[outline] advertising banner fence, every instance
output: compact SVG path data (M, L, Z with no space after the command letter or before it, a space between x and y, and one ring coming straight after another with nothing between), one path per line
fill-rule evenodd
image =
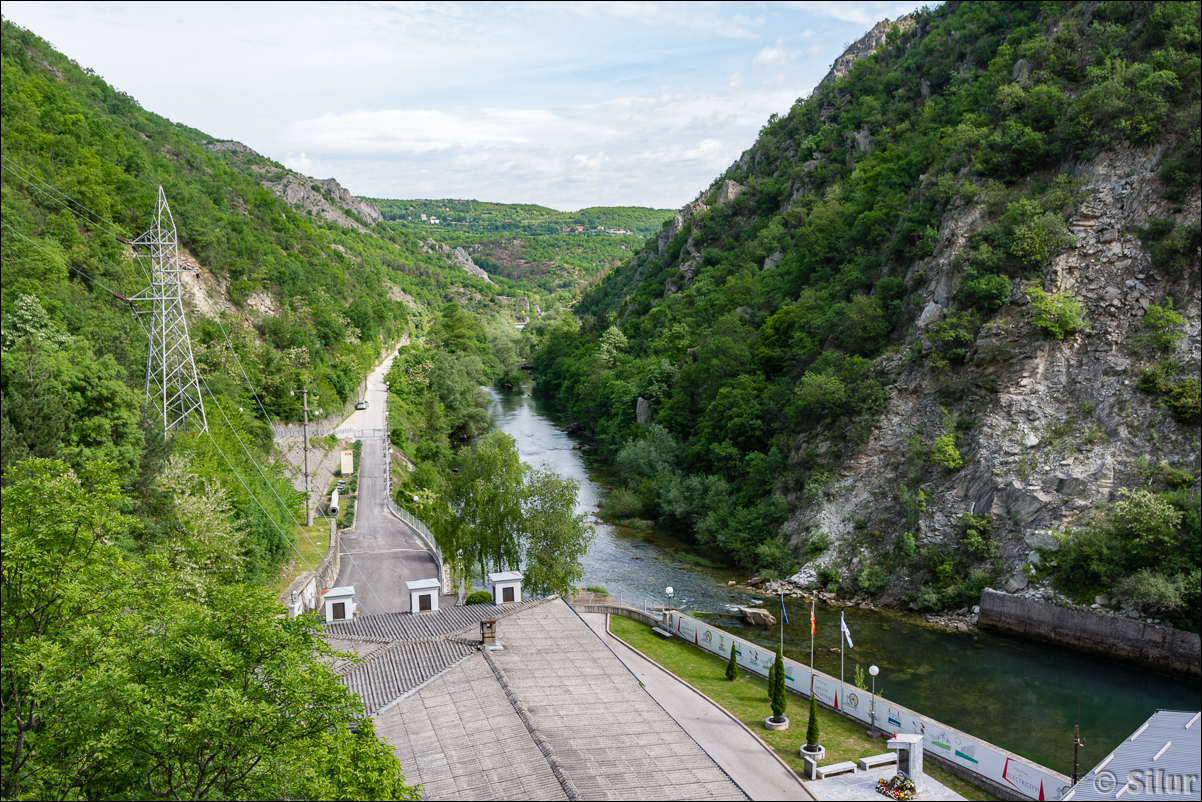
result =
M1069 791L1069 779L1065 776L909 710L878 698L875 711L876 727L888 732L923 735L924 750L969 773L1031 800L1059 800ZM786 687L807 698L812 694L822 703L869 726L873 715L871 695L850 683L842 684L835 678L786 658ZM725 659L729 657L731 645L735 646L737 664L748 671L765 677L775 658L775 651L744 640L676 611L671 611L670 627L675 635Z

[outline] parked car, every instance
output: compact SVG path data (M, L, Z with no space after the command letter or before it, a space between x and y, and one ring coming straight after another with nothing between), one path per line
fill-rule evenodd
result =
M368 408L368 401L362 399L357 402L356 407L357 410L363 410Z

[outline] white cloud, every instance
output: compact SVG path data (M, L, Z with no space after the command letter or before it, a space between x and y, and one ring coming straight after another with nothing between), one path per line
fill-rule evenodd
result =
M271 4L238 5L238 25L202 5L175 4L148 15L141 5L115 0L100 4L6 1L4 16L58 45L64 53L138 99L149 110L223 138L236 139L304 174L336 178L352 191L375 197L461 197L541 203L567 209L602 204L681 206L751 145L770 113L784 113L820 81L846 41L856 41L875 22L913 10L919 3L605 3L517 5L453 3L296 4L283 15ZM123 41L144 41L145 48L123 47Z
M307 174L312 170L313 162L308 158L307 154L303 152L296 156L291 152L289 152L282 162L288 169Z

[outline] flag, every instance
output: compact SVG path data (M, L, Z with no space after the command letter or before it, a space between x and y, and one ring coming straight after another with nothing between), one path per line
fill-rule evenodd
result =
M816 625L815 624L815 618L814 603L812 600L810 616L811 631L811 635L815 634Z
M786 610L784 605L783 598L783 593L780 598L782 617L785 625L789 623Z
M849 630L845 622L843 614L841 612L841 620L840 627L841 631L846 637L849 648L854 648Z

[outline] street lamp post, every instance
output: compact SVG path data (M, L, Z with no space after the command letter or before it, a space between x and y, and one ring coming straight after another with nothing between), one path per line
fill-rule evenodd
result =
M875 678L879 672L879 668L875 665L870 665L869 672L872 677L872 701L870 710L871 728L870 732L868 733L870 737L876 737L875 720Z

